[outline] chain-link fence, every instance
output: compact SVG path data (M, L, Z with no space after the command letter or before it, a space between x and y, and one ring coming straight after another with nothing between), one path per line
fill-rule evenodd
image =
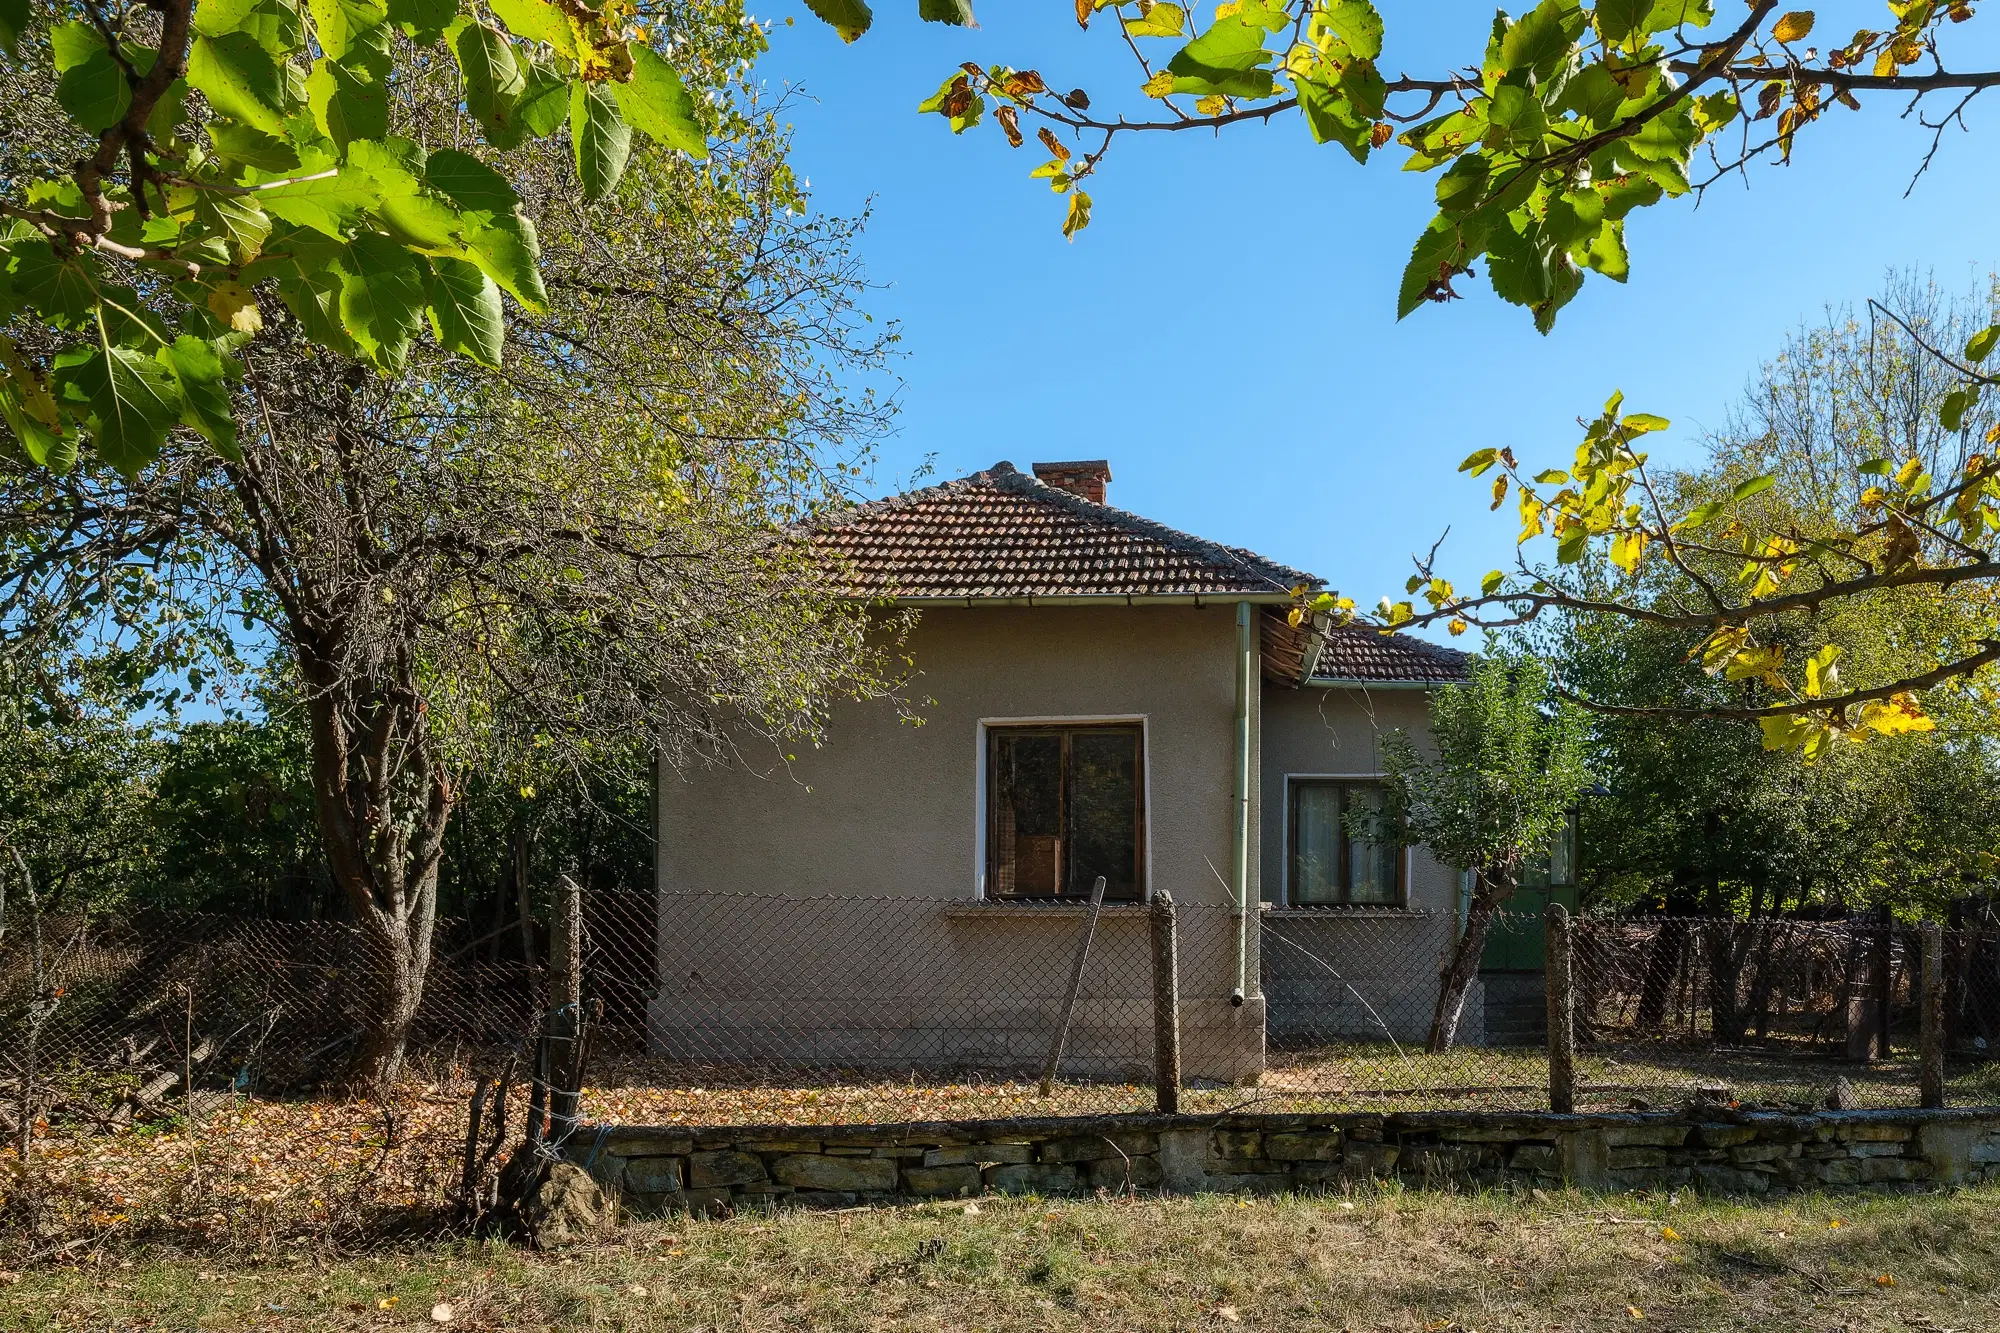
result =
M1163 919L1148 905L1030 904L769 894L596 895L583 905L581 988L587 1022L584 1118L659 1125L930 1121L1153 1110L1163 1023L1177 1033L1182 1112L1547 1108L1550 1104L1549 961L1542 918L1501 914L1461 992L1440 1002L1440 976L1463 930L1453 914L1369 909L1262 910L1246 920L1227 906L1180 905L1171 932L1174 986L1164 985ZM340 1197L392 1204L439 1199L452 1185L472 1079L527 1057L551 996L548 939L535 925L441 923L410 1037L410 1072L388 1099L345 1100L339 1089L364 1036L381 972L358 932L345 926L157 914L48 917L32 930L17 912L0 944L0 1133L17 1146L23 1130L77 1207L111 1218L168 1188L244 1206L332 1210ZM1569 929L1577 1110L1664 1106L1701 1098L1773 1107L1917 1105L1926 965L1917 929L1853 921L1581 918ZM2000 926L1940 932L1934 982L1953 1104L1999 1104Z

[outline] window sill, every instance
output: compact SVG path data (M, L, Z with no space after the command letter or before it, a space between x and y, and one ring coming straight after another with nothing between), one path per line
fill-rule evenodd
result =
M1054 918L1081 917L1088 912L1089 902L1079 900L1006 900L957 900L946 906L944 915L948 918L983 919L1018 918ZM1107 902L1100 909L1100 916L1139 916L1148 914L1148 904L1127 901Z
M1318 920L1363 918L1367 919L1404 918L1440 915L1440 912L1416 910L1406 905L1379 904L1351 906L1336 904L1305 906L1267 906L1266 916L1281 919Z

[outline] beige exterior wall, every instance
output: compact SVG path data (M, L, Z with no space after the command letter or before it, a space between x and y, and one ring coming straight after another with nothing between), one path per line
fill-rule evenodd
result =
M1393 730L1428 734L1427 691L1308 687L1291 690L1266 686L1263 706L1264 732L1259 819L1266 931L1282 937L1265 943L1264 977L1273 1046L1308 1046L1336 1039L1420 1041L1428 1031L1443 952L1452 943L1459 875L1418 848L1407 850L1405 909L1289 910L1290 780L1301 777L1379 777L1382 741ZM1484 987L1475 981L1460 1025L1461 1040L1471 1045L1483 1041Z
M1192 1077L1254 1078L1263 1066L1263 1019L1254 928L1247 934L1247 1003L1229 1004L1238 971L1235 919L1227 909L1232 861L1236 623L1233 603L1204 607L926 609L910 641L919 726L882 703L839 707L823 744L788 761L753 751L742 764L662 776L659 839L663 989L654 1009L655 1043L667 1052L720 1061L736 1052L892 1067L921 1063L1032 1066L1046 1045L1079 918L1072 908L965 907L980 896L984 721L1129 717L1145 723L1149 880L1203 921L1183 932L1181 963L1185 1065ZM1143 921L1108 918L1071 1047L1091 1072L1124 1077L1151 1053ZM795 929L755 924L756 902L724 911L712 894L906 900L829 905ZM1260 897L1255 786L1260 689L1252 688L1251 903Z

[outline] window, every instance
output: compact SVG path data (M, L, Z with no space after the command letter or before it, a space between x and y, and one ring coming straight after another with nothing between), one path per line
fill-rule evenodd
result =
M1517 878L1518 886L1527 889L1548 889L1574 886L1577 882L1577 814L1572 809L1546 854L1522 860Z
M1106 900L1136 900L1143 896L1144 856L1143 739L1138 725L992 727L988 733L987 883L989 896L998 899L1089 897L1097 875L1106 878Z
M1290 789L1291 870L1290 877L1291 902L1296 905L1400 905L1404 900L1403 868L1405 857L1393 842L1359 835L1349 828L1349 816L1381 810L1383 795L1380 783L1360 781L1293 780Z

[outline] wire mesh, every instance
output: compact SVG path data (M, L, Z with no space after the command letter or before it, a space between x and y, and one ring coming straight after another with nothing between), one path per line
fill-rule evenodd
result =
M351 926L148 913L43 919L39 951L17 912L0 944L0 1132L15 1146L22 1122L69 1204L107 1218L198 1197L204 1216L234 1225L232 1208L317 1215L344 1199L399 1206L442 1199L450 1186L473 1077L527 1052L549 997L542 934L440 922L403 1082L385 1098L350 1098L342 1090L384 968ZM764 894L596 894L585 902L582 980L589 1030L584 1117L652 1124L898 1122L1153 1110L1157 998L1152 912L1146 905L1105 905L1091 929L1087 906ZM1176 914L1182 1110L1540 1110L1550 1105L1541 918L1501 914L1458 1005L1440 1004L1440 976L1461 935L1453 914L1379 909L1263 910L1246 920L1227 906L1181 905ZM1922 961L1917 930L1865 921L1581 918L1572 926L1579 1111L1719 1100L1776 1107L1916 1105ZM1944 1028L1953 1104L2000 1104L2000 927L1985 923L1943 933Z

